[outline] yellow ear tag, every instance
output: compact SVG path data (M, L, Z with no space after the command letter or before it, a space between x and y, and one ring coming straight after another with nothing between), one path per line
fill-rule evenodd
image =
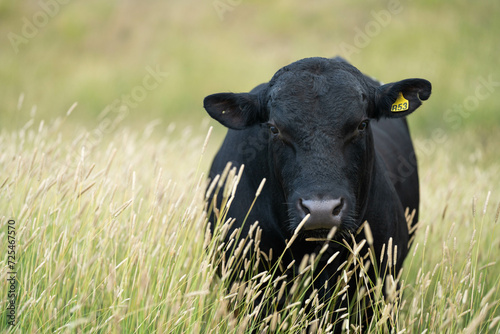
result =
M391 108L391 112L399 112L404 111L409 109L409 101L403 97L402 92L399 92L398 98L392 106Z

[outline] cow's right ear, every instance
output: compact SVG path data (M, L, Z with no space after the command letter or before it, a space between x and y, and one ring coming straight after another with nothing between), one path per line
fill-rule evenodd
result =
M204 107L210 116L225 126L232 129L243 129L249 126L267 121L260 104L258 95L250 93L219 93L217 94L209 95L204 100Z
M432 88L431 83L424 79L413 78L415 79L407 79L383 85L376 88L375 95L375 109L371 117L379 119L380 118L390 118L403 117L408 115L414 111L426 100L430 97Z

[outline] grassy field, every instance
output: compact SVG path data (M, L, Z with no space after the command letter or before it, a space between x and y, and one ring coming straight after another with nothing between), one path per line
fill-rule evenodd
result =
M288 299L289 308L257 322L254 298L274 299L273 288L257 296L255 286L278 286L280 277L252 276L228 292L226 278L215 275L216 254L227 245L220 244L221 229L214 238L207 238L203 205L208 167L224 135L223 128L207 117L201 106L204 95L222 91L246 91L269 78L280 67L303 57L343 55L361 70L385 82L420 76L433 82L433 95L410 119L419 161L422 199L420 228L399 280L403 295L375 302L380 314L369 331L403 333L500 333L500 194L499 125L500 45L498 41L500 1L399 1L399 6L372 2L300 2L160 0L111 2L50 0L29 2L0 1L0 148L0 268L0 330L24 333L122 332L211 333L271 330L290 334L311 328L328 332L330 325L306 312L296 303L305 297L299 292ZM11 328L7 323L9 227L14 225L17 279L16 326ZM296 289L300 292L309 285L314 262L303 264L304 271ZM357 332L351 316L345 316L341 325ZM314 297L308 302L320 308ZM205 137L213 125L209 141Z
M7 219L15 219L18 288L16 332L169 332L242 332L251 328L262 329L270 326L282 332L299 332L312 321L299 311L300 294L290 301L292 308L263 322L253 324L255 290L247 287L261 283L262 275L245 282L244 295L222 289L227 283L215 275L212 255L225 246L215 237L211 241L206 237L203 204L206 182L203 174L217 145L194 133L208 131L207 123L184 129L151 124L141 129L119 128L83 150L75 149L92 136L92 131L81 128L72 135L60 133L68 119L61 118L51 122L27 125L16 131L3 130L0 139L3 148L0 163L7 172L1 179L1 239L7 240ZM420 155L422 187L422 219L416 242L407 260L400 281L404 296L377 304L396 332L436 332L495 333L500 330L500 268L497 257L500 246L500 195L496 186L500 180L500 163L495 160L497 140L482 142L476 134L470 132L450 139L436 147L434 155ZM373 332L385 332L387 322L381 320L372 327ZM6 285L2 284L0 298L5 306ZM6 329L6 310L3 306L1 328ZM2 270L0 280L6 282L6 270ZM416 145L426 144L425 139L417 138ZM1 265L5 268L7 258L3 255ZM231 312L239 304L239 315ZM327 324L320 325L328 332Z

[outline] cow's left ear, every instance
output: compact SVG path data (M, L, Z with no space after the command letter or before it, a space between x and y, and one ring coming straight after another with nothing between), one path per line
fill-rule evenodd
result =
M430 82L424 79L415 79L407 79L400 81L383 85L376 88L375 95L375 106L372 117L377 119L382 118L403 117L408 115L417 109L421 105L423 100L427 100L431 93L432 87Z
M249 93L220 93L207 96L204 100L204 107L210 116L218 121L226 127L239 130L258 123L265 122L266 120L260 104L259 96L257 94Z

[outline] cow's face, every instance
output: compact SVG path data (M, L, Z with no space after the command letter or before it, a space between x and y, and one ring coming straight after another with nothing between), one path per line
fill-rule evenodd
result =
M311 214L303 228L306 234L323 236L333 227L351 231L357 227L365 209L374 161L374 150L369 119L384 117L402 117L414 111L430 94L431 87L428 81L421 79L410 79L378 87L351 65L335 60L320 58L309 58L292 64L278 71L269 83L252 93L237 94L225 93L211 95L205 99L204 106L210 115L226 126L237 130L260 123L268 127L270 164L280 184L288 206L289 228L292 232L306 215Z
M306 214L310 216L303 229L306 233L325 235L331 227L335 226L350 230L355 227L358 219L363 212L373 163L373 146L371 137L368 113L370 109L369 88L352 74L344 71L334 71L325 73L325 69L313 68L312 72L308 70L282 72L275 79L268 93L267 108L269 115L268 125L270 136L269 144L275 172L283 188L291 221L290 228L295 228Z

